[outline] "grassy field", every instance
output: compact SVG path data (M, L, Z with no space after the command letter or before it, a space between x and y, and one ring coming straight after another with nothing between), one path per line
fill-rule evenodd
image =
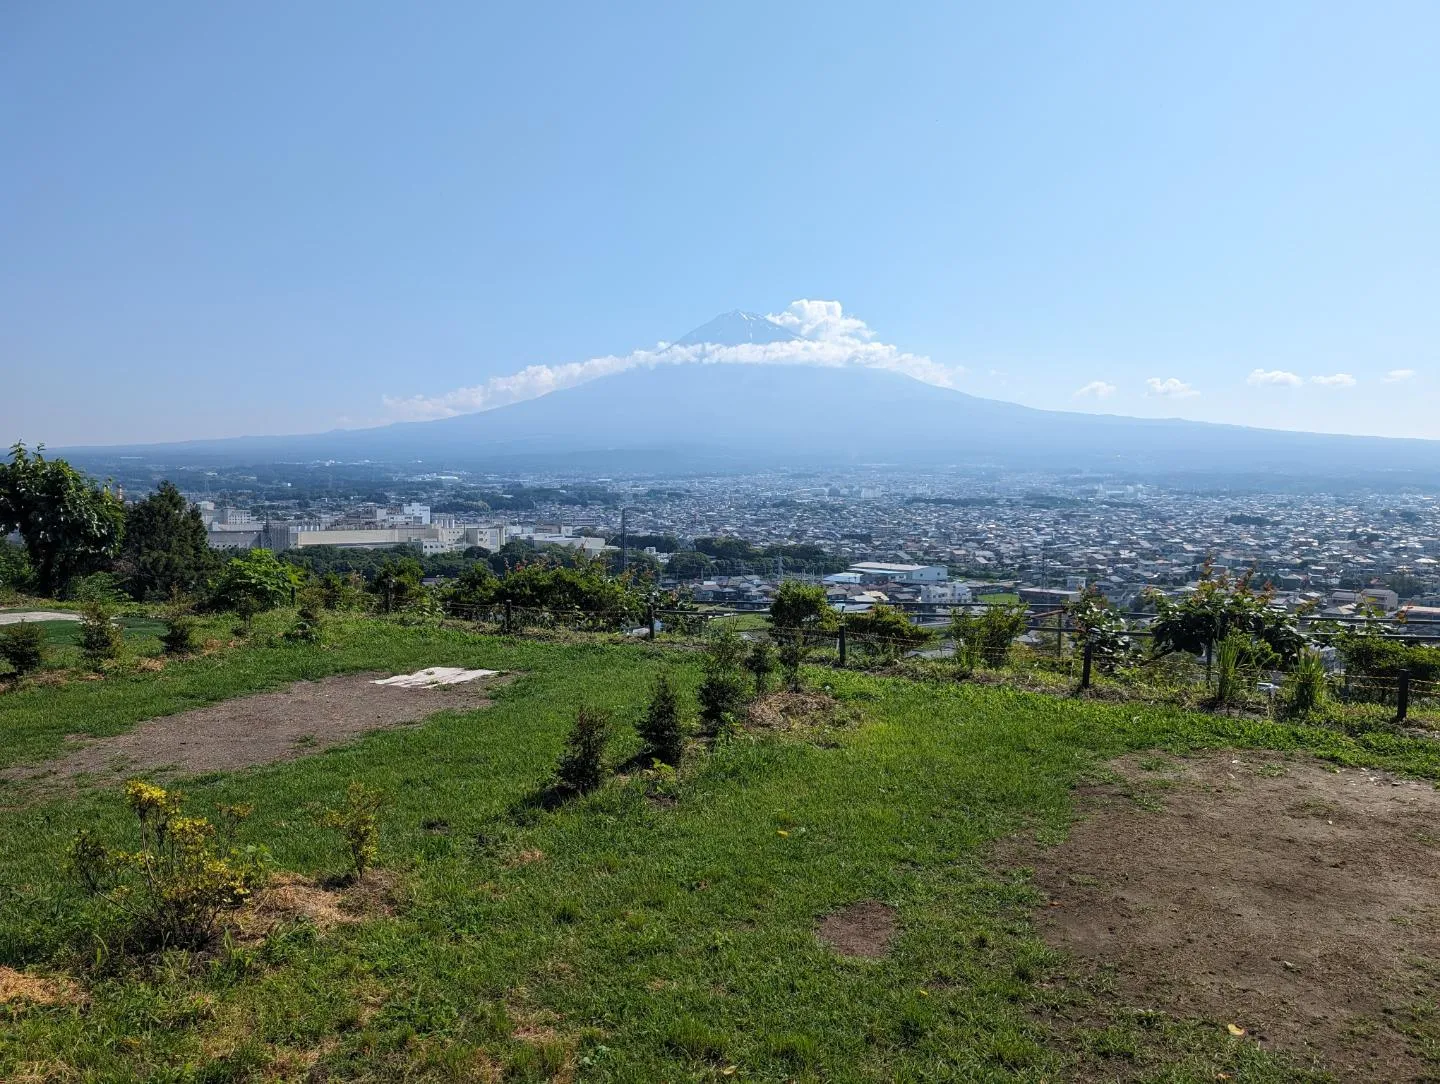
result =
M1028 918L1037 897L1025 873L992 862L994 841L1014 833L1058 841L1072 819L1072 788L1122 751L1231 745L1293 750L1440 779L1440 746L1387 732L1361 735L956 684L945 685L813 669L807 679L848 706L843 726L787 735L747 734L689 756L673 804L650 801L640 778L617 779L590 797L547 811L526 802L546 780L576 709L590 703L632 723L654 675L667 672L688 694L700 678L695 654L643 645L550 644L354 620L335 624L325 646L285 644L270 637L162 669L0 693L0 766L54 755L69 734L115 735L145 719L295 681L344 672L461 664L519 672L490 708L372 735L354 745L247 772L187 780L191 808L253 802L243 838L269 847L276 869L323 877L341 869L341 849L314 816L354 779L385 791L380 866L400 880L394 913L320 935L305 925L281 929L259 946L130 962L106 959L92 905L65 874L65 848L78 827L93 826L116 844L132 843L128 818L113 788L50 798L0 783L0 965L70 974L85 996L48 1005L0 1004L0 1079L117 1081L336 1080L1023 1080L1112 1079L1289 1081L1308 1077L1206 1021L1158 1020L1115 1003L1038 938ZM903 934L883 960L842 959L815 939L816 918L866 898L896 906ZM618 762L638 748L627 724L611 751Z

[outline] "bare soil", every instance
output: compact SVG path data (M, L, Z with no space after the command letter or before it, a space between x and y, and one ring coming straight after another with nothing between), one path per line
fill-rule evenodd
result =
M253 695L143 722L124 734L82 742L55 760L0 771L0 779L60 783L85 775L165 771L188 774L210 771L231 771L307 755L354 739L372 731L417 722L441 711L471 711L490 706L489 692L507 677L484 678L468 683L430 688L373 685L376 674L351 674L298 683L277 691Z
M896 909L880 901L864 900L824 917L817 925L817 937L842 956L869 958L879 958L886 955L898 930Z
M1229 751L1183 759L1149 754L1113 761L1116 779L1081 791L1081 816L1063 845L1031 855L1037 885L1049 898L1037 921L1047 941L1104 971L1124 1005L1244 1029L1244 1040L1285 1052L1304 1065L1354 1080L1440 1079L1434 1018L1440 975L1440 793L1433 785L1276 754Z

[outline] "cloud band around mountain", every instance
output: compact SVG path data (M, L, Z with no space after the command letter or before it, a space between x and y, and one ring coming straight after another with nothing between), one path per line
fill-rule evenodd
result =
M419 421L479 412L534 398L630 369L677 364L803 365L834 368L863 367L897 372L936 386L955 388L965 369L949 366L879 341L864 321L845 312L839 301L800 299L767 319L803 338L779 342L727 345L704 343L689 345L662 343L651 349L557 365L538 365L437 395L385 396L382 402L393 419Z

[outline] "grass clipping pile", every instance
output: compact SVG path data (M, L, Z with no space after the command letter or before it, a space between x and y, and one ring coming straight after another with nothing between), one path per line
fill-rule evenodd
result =
M1115 780L1082 791L1081 816L1063 845L1031 855L1037 887L1049 897L1039 923L1048 942L1101 968L1124 1007L1211 1021L1242 1041L1255 1041L1315 1069L1371 1080L1434 1079L1440 1030L1435 1014L1440 978L1440 943L1436 893L1440 864L1440 793L1434 786L1358 769L1341 769L1307 759L1277 760L1262 753L1229 751L1184 759L1137 755L1114 762Z

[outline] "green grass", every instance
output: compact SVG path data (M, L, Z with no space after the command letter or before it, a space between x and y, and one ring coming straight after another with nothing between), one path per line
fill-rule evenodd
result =
M977 595L976 601L983 604L998 605L1017 605L1020 601L1020 596L1013 592L999 592L995 593Z
M673 807L648 802L639 781L615 781L587 799L547 812L524 804L548 775L576 709L589 702L632 722L650 680L665 670L689 698L699 675L694 653L642 645L548 644L353 620L336 625L325 647L262 642L150 672L0 695L0 764L54 754L68 733L114 734L152 716L285 683L345 671L463 664L522 672L487 711L446 715L285 764L189 781L193 809L240 801L256 805L244 838L270 847L277 868L321 876L341 868L339 842L313 816L356 779L391 796L381 822L381 866L402 875L403 902L394 915L320 935L301 927L207 962L175 956L91 980L84 1005L0 1008L0 1078L198 1081L266 1079L468 1080L498 1066L509 1079L694 1080L866 1080L1217 1079L1286 1081L1306 1078L1212 1023L1163 1020L1127 1011L1098 992L1037 937L1027 917L1037 898L1023 872L990 868L993 841L1018 831L1057 841L1072 817L1071 787L1122 751L1235 745L1299 751L1440 778L1440 755L1431 743L1389 734L1362 735L1050 697L993 687L932 684L815 669L808 676L856 709L858 724L808 739L744 737L690 758ZM93 825L114 842L129 841L127 818L113 789L39 801L13 787L0 793L0 965L74 970L98 951L90 906L63 874L65 845L78 826ZM841 960L814 939L817 917L869 897L897 906L904 932L885 960ZM618 760L638 747L628 725L613 750ZM544 860L515 864L520 851L543 851Z

